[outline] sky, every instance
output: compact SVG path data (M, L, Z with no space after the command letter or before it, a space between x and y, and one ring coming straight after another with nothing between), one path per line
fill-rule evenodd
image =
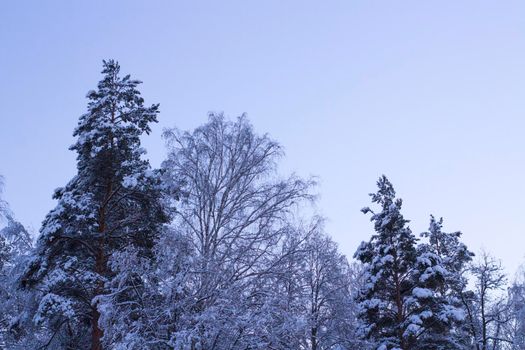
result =
M362 240L368 240L374 227L359 209L370 204L368 193L375 191L378 176L386 173L404 202L404 213L416 235L428 228L429 215L444 216L444 231L462 231L464 240L474 252L484 249L501 260L511 276L525 260L525 116L525 2L519 1L83 1L19 1L2 2L0 13L0 172L5 178L5 198L20 221L37 231L46 213L56 205L51 198L54 189L64 185L75 173L75 154L67 149L73 142L72 133L80 115L86 111L86 93L97 86L103 58L118 59L123 71L144 82L140 88L147 103L160 103L159 122L143 143L153 166L159 166L166 154L161 135L163 128L191 129L207 121L208 111L222 112L233 118L246 111L257 132L267 133L282 144L287 154L280 164L280 172L319 177L317 210L327 218L326 229L349 258Z

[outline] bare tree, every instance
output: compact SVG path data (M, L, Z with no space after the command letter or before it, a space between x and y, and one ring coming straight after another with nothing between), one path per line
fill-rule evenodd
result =
M346 257L339 252L337 245L332 239L322 232L315 232L307 241L305 246L306 254L306 268L305 275L306 289L308 296L309 314L308 312L310 338L308 344L308 349L315 350L325 350L349 346L349 348L355 347L355 339L350 338L352 331L355 327L355 321L351 316L353 300L351 289L351 284L356 282L350 278L351 270Z
M245 320L249 319L247 309L260 300L256 289L252 288L257 280L272 272L279 259L275 259L279 247L290 228L289 219L297 205L314 198L310 193L314 181L301 179L294 175L286 178L278 178L276 171L277 162L283 154L282 148L266 135L256 135L244 114L235 121L227 121L221 114L210 114L208 123L190 132L180 132L174 129L167 130L164 134L169 150L167 160L162 164L167 188L177 188L182 193L175 217L175 225L186 234L192 237L196 253L195 312L201 315L194 329L200 329L194 341L199 343L199 347L207 349L226 348L224 342L230 339L228 347L235 348L252 335L248 331L250 321L232 324L239 315ZM235 298L236 307L215 307L218 303ZM214 325L206 324L206 319L215 319ZM221 328L216 325L224 321L225 327ZM214 313L205 317L206 312Z
M508 289L508 300L505 310L506 312L505 317L507 318L508 322L502 326L502 338L509 340L503 344L502 349L509 350L521 350L525 348L525 271L522 266L518 272L512 284Z
M468 327L472 336L474 344L476 350L498 350L503 348L502 344L512 343L509 339L505 338L503 332L505 326L510 320L508 316L508 304L503 293L507 281L500 262L490 255L483 251L477 261L472 264L470 271L473 277L475 288L474 293L463 293L463 300L467 314Z

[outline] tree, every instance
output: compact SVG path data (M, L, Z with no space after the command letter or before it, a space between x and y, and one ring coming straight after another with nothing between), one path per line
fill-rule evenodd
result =
M360 307L357 301L361 292L365 287L366 267L361 263L357 261L353 261L349 264L348 277L347 277L349 288L350 300L347 300L345 307L347 315L348 321L345 325L345 330L340 332L340 334L344 334L346 338L350 340L350 343L345 347L348 349L360 349L364 350L373 348L373 345L367 339L363 339L362 334L362 323L359 317L360 313Z
M384 174L378 181L378 192L371 195L373 203L377 203L382 209L377 214L367 207L361 211L372 214L371 218L376 232L368 243L363 242L354 256L365 265L364 286L357 299L362 323L361 331L364 338L370 339L378 350L397 349L407 350L429 348L429 340L433 339L430 335L436 333L436 326L445 327L450 321L438 322L437 317L444 314L436 293L444 284L445 271L441 263L440 257L421 246L417 246L417 240L407 225L409 221L405 219L401 213L402 200L396 198L394 188Z
M525 348L525 271L522 266L518 272L508 292L508 308L507 306L508 313L507 318L509 321L504 326L502 337L509 341L502 344L505 345L504 349L515 350L520 350Z
M21 223L15 220L7 202L1 198L3 182L0 175L0 224L5 226L0 231L0 346L14 348L19 344L22 337L27 336L30 330L22 326L25 322L25 310L32 304L28 294L16 289L16 282L18 278L32 248L32 237Z
M356 320L352 313L354 304L352 290L353 284L357 282L353 274L357 270L351 270L346 257L339 252L336 243L323 231L322 220L316 218L310 225L300 225L286 238L283 250L279 257L280 262L274 265L274 271L265 286L259 290L267 296L265 306L271 312L262 329L269 329L267 349L298 349L309 350L348 349L367 349L366 345L355 338Z
M471 265L470 270L474 281L475 287L474 291L465 295L463 301L467 312L469 328L474 344L476 350L502 349L502 345L512 342L503 336L503 330L510 320L508 316L508 304L505 298L501 293L506 284L506 277L500 262L486 252L482 252L478 260Z
M129 75L121 77L119 64L115 60L103 61L103 78L98 84L97 91L90 91L87 96L89 100L87 113L81 116L74 133L76 140L71 149L77 152L77 174L66 186L55 191L54 198L58 200L57 206L46 217L41 228L34 259L25 271L21 286L41 291L38 311L33 319L50 333L45 346L64 349L88 348L101 350L103 331L99 326L100 311L98 307L99 297L106 293L106 287L115 276L107 258L128 248L133 248L140 257L151 258L153 245L161 227L168 219L162 204L156 173L151 170L148 161L141 158L145 152L140 146L140 136L150 132L150 124L157 121L158 105L146 107L137 87L141 81L132 80ZM129 297L122 294L113 298Z
M352 305L351 283L355 281L350 279L350 268L345 256L339 253L336 243L331 238L320 232L315 232L305 241L306 260L306 269L305 274L306 290L308 297L306 305L308 305L307 322L309 329L308 349L313 350L344 349L350 349L355 348L357 344L356 339L351 337L355 323L351 316L351 303Z
M436 220L432 214L430 220L429 231L420 235L429 241L421 245L420 249L438 257L444 270L444 282L436 291L436 299L438 310L438 316L432 332L424 337L427 342L433 343L432 347L438 349L440 345L443 349L466 349L471 345L466 325L466 311L461 299L467 289L468 280L465 275L474 254L468 250L467 246L460 241L461 232L446 233L442 231L443 223L443 218Z
M263 289L279 261L278 253L290 228L289 219L297 205L312 198L309 191L313 183L294 176L282 179L276 177L276 162L282 155L282 148L266 135L258 136L244 115L233 121L228 121L221 115L211 114L207 123L191 132L166 131L165 136L169 148L167 157L162 166L164 177L163 182L167 188L180 188L181 194L174 220L174 229L191 238L192 249L195 253L190 297L193 302L181 323L174 328L179 331L172 335L183 348L200 349L227 349L264 348L267 344L258 325L269 315L264 312L267 299Z

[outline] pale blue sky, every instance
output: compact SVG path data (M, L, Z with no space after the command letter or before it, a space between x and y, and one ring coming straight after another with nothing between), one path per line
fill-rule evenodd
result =
M118 58L124 71L143 81L142 90L147 103L161 103L160 122L144 142L153 165L159 165L165 154L160 134L163 127L193 128L206 120L207 111L222 111L233 117L246 111L259 132L267 132L283 144L288 154L282 165L283 172L294 171L302 175L314 174L321 178L319 209L329 220L327 229L350 257L361 240L368 239L373 227L359 209L369 203L368 193L375 190L375 181L382 172L388 175L405 203L405 214L416 233L427 229L429 213L445 217L445 229L464 231L464 239L474 251L483 246L502 260L511 272L525 259L525 137L525 2L518 1L415 1L66 1L8 1L0 6L0 173L6 177L6 197L20 221L37 229L46 212L53 207L52 190L65 184L75 171L74 153L67 149L73 141L71 133L86 106L85 93L96 86L103 58Z

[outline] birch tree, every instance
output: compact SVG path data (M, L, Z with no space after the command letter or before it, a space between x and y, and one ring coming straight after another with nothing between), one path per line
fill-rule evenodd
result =
M284 154L279 144L266 135L257 135L245 115L231 122L219 114L211 114L207 123L190 132L180 132L174 129L168 130L164 134L168 147L168 156L162 167L165 187L180 188L180 200L175 217L175 227L190 238L196 255L194 269L192 320L188 321L184 335L189 347L199 349L228 349L261 348L265 346L265 341L257 336L257 325L263 318L260 314L263 297L258 289L264 278L272 273L274 265L280 261L275 257L289 229L289 219L298 205L312 199L310 192L313 182L293 175L283 178L278 176L276 171L277 161Z

